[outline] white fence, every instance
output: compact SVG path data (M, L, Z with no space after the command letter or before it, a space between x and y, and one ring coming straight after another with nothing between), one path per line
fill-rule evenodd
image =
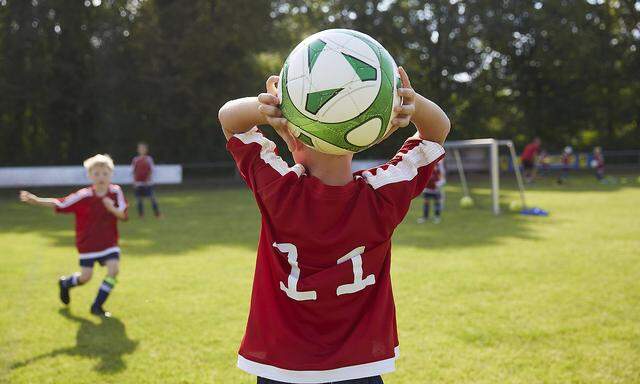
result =
M38 166L36 167L0 167L0 187L27 187L60 186L85 185L89 183L86 170L81 166ZM182 165L167 164L165 165L156 165L154 168L153 183L157 184L177 184L182 183ZM116 184L133 184L130 166L122 165L115 167L114 174L112 182Z

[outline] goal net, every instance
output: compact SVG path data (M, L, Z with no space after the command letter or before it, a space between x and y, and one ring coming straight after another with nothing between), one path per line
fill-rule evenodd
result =
M526 204L524 186L518 163L514 146L512 140L498 140L489 138L485 139L478 139L451 141L446 141L444 145L447 152L447 169L453 169L450 167L455 166L459 176L462 188L463 196L471 198L465 171L488 171L491 179L491 187L492 209L494 214L498 215L500 211L499 199L500 193L500 173L499 154L500 148L507 148L512 167L510 167L515 174L519 190L522 208L526 210Z

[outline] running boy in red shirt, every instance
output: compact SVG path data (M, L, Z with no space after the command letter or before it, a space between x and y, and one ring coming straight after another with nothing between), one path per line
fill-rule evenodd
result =
M449 119L437 105L414 92L404 71L400 69L403 87L398 90L404 104L396 108L398 115L393 121L394 130L413 122L418 130L390 161L378 167L351 174L352 155L329 155L311 149L292 136L280 111L276 91L277 75L267 80L267 93L228 102L220 109L219 116L227 141L227 147L237 164L240 173L253 193L262 216L250 311L245 334L239 350L238 367L258 377L258 383L322 383L347 381L351 383L382 383L380 375L394 370L399 350L390 272L392 234L408 212L411 201L423 190L437 161L445 155L442 146L450 127ZM270 124L286 142L297 164L290 166L278 156L275 144L264 136L255 126Z
M116 283L116 277L119 271L119 263L120 249L118 245L118 239L117 220L127 220L127 203L120 186L110 183L114 166L112 159L107 155L98 154L84 161L84 165L92 182L91 186L79 190L63 198L42 198L26 191L20 191L20 200L29 204L50 207L54 208L57 213L75 213L76 244L78 251L81 271L70 275L61 277L59 281L60 299L65 305L70 303L69 290L75 286L84 284L90 280L93 274L93 267L95 262L107 267L107 275L100 287L91 309L91 313L99 316L110 317L110 313L105 311L102 307Z

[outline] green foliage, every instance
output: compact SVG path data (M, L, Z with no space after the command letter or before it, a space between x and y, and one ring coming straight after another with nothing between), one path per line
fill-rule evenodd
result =
M148 140L159 160L167 162L195 162L227 159L216 116L217 108L231 98L260 93L267 75L277 72L289 50L303 38L321 29L342 27L360 30L377 38L408 71L417 90L441 104L453 120L452 138L492 137L516 139L519 144L538 134L552 150L570 144L582 149L597 144L610 148L637 148L640 144L640 57L640 2L631 0L602 2L577 0L537 1L440 0L425 2L410 0L229 1L125 0L80 1L44 0L1 0L0 11L0 164L45 164L76 163L94 152L110 152L119 163L128 161L136 140ZM361 155L371 157L388 156L403 139L401 132Z

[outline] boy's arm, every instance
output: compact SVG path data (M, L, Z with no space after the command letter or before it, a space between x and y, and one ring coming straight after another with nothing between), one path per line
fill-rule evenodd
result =
M415 134L421 139L436 142L442 145L444 142L451 128L450 121L444 112L438 105L418 94L415 94L415 112L412 117L412 121L416 127L418 132Z
M102 200L104 205L107 210L119 219L125 221L123 220L127 220L127 214L125 209L119 209L119 208L115 206L114 201L110 198L105 196Z
M225 104L219 111L218 116L220 122L226 139L229 140L233 135L247 132L257 125L269 125L273 127L277 134L281 136L290 150L293 148L294 136L289 132L287 119L283 118L279 106L279 100L277 96L277 84L279 81L279 76L271 75L266 82L266 93L262 93L257 97L247 97L230 101Z
M42 198L35 195L27 191L20 191L19 197L21 201L31 205L35 205L49 207L57 207L57 199L51 198Z
M240 99L232 100L223 105L218 114L219 120L222 126L223 132L228 141L233 135L247 132L255 126L260 125L267 124L266 118L258 110L260 104L257 97L246 97Z
M399 68L399 72L402 82L402 86L397 93L405 99L410 99L404 102L410 105L412 101L415 107L412 111L411 120L417 128L416 138L443 144L451 128L450 120L442 109L438 105L417 93L412 89L409 78L403 68ZM398 111L402 114L404 106L400 106Z

